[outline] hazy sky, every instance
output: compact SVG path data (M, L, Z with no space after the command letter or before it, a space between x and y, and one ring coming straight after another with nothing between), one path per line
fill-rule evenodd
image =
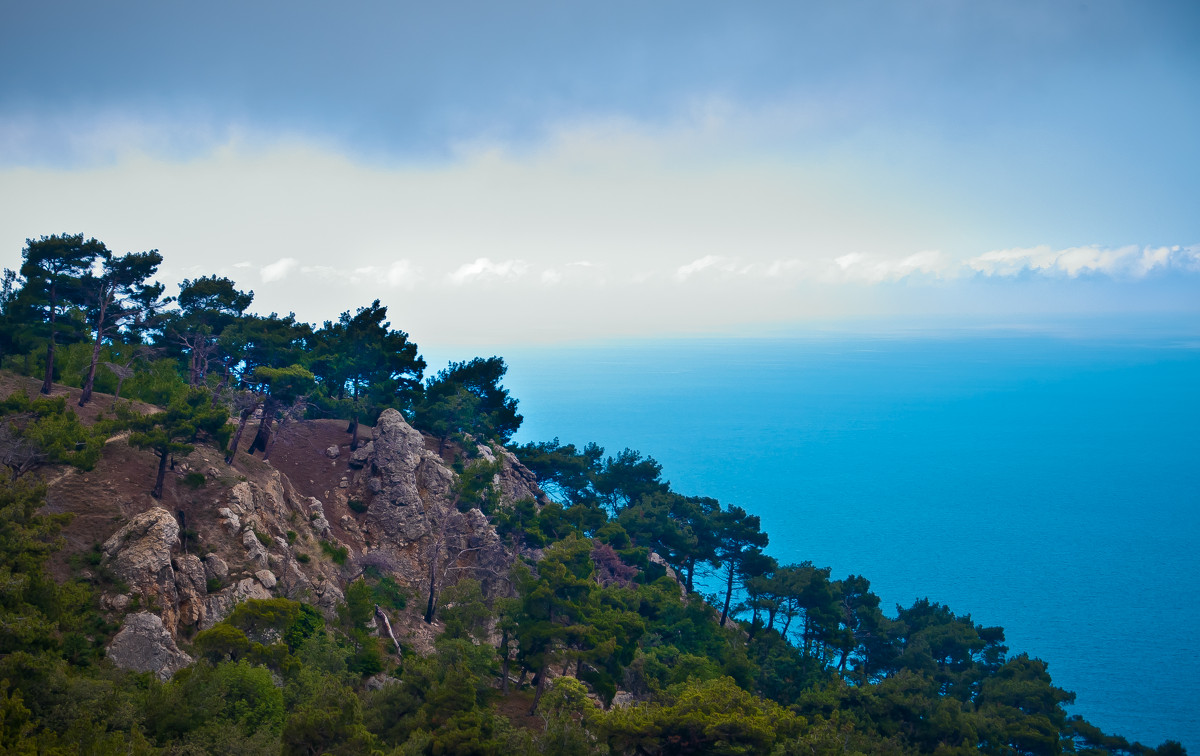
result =
M1196 2L963 0L891 2L378 2L0 2L0 264L16 268L26 237L81 231L120 252L157 248L165 255L163 282L217 272L256 292L256 311L288 311L315 322L379 298L419 343L478 343L741 330L842 318L1002 319L1070 314L1196 313L1200 308L1200 9Z

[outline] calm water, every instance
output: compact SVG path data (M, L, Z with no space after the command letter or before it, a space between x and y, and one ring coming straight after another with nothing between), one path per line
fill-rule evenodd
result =
M845 338L683 341L503 351L511 369L506 381L526 418L518 440L598 441L612 454L627 445L657 458L676 491L710 495L760 514L776 558L833 566L834 577L863 573L888 607L927 595L982 624L1005 626L1010 649L1046 659L1056 684L1079 694L1073 710L1108 730L1155 745L1168 737L1200 750L1200 668L1193 632L1200 623L1200 393L1200 344L1177 340L1078 340L1045 338L885 339Z

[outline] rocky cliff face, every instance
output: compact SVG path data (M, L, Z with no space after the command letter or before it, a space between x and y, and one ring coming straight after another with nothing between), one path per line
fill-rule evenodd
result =
M206 469L210 483L196 496L178 495L174 512L147 497L121 504L122 511L137 509L102 543L103 564L116 579L101 599L114 615L126 618L109 656L119 665L166 675L187 661L175 643L219 622L242 600L278 596L310 602L332 618L343 599L343 587L371 565L410 589L414 604L424 608L431 577L439 588L465 574L478 578L490 594L506 591L506 575L514 557L480 510L459 511L454 493L456 474L396 410L382 414L371 441L353 452L337 444L308 448L299 443L270 465L239 456L234 469L226 468L217 455L198 451L183 469ZM478 455L501 465L492 482L504 507L522 498L546 501L533 476L507 450L480 445ZM289 431L336 439L338 432L326 427L295 425ZM87 508L79 493L72 508ZM330 557L345 554L342 565Z

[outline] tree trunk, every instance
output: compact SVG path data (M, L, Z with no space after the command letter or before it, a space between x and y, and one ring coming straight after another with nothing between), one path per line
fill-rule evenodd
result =
M53 365L55 348L56 300L56 285L51 282L50 291L50 305L49 310L50 330L47 351L45 377L40 392L47 395L51 393L53 381Z
M357 450L358 446L358 434L359 426L358 413L356 411L352 420L351 421L347 431L352 433L352 438L350 444L351 451Z
M107 305L107 296L102 296L96 327L96 333L91 360L86 378L83 384L78 406L83 407L90 401L93 392L94 380L102 342Z
M268 459L275 443L282 434L286 426L289 422L291 415L291 411L285 411L282 416L274 433L272 433L268 439L266 446L263 450L263 461Z
M728 567L727 589L720 621L720 626L724 627L727 619L730 607L731 599L734 583L734 576L735 564L731 558Z
M501 676L501 691L506 695L509 691L509 676L510 654L508 646L508 629L503 631L499 649L502 653Z
M222 378L216 389L213 392L211 404L211 407L215 409L218 405L220 395L229 382L230 376L230 371L228 365L226 365Z
M375 604L375 611L376 615L380 620L383 628L393 643L398 656L402 656L401 646L392 629L389 619L378 604Z
M169 453L165 451L159 453L160 459L155 486L150 495L156 499L161 499L162 495Z
M432 557L430 561L429 582L429 592L426 613L425 611L424 620L427 624L431 624L434 615L435 605L436 581L436 573L437 565L440 555L440 542L435 543Z
M545 681L548 664L543 662L537 676L537 682L534 699L528 715L533 716L536 712L545 687Z
M686 586L686 590L689 594L693 592L693 578L695 566L695 557L689 559L687 565Z
M258 405L256 404L242 410L239 420L239 423L231 442L225 460L226 464L232 464L237 452L241 437L245 427L249 419Z
M262 416L255 438L247 452L252 454L256 451L265 451L267 447L267 443L270 437L270 428L272 421L272 416L274 413L275 403L269 398L264 402Z

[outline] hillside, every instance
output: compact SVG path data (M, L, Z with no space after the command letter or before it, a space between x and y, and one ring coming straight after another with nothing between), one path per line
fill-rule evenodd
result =
M143 403L130 408L101 393L77 415L85 427L110 429L90 469L50 463L27 475L46 481L44 492L17 484L3 489L13 525L2 552L40 554L31 561L15 561L0 628L0 702L12 712L0 743L16 753L797 753L1183 754L1177 742L1152 749L1105 734L1061 709L1072 695L1053 686L1043 661L1007 654L1002 628L983 627L925 600L889 619L859 575L836 581L810 563L781 566L761 552L768 539L748 512L671 492L654 460L629 450L601 460L602 449L547 443L512 447L420 433L394 408L383 409L373 427L335 419L280 419L266 460L247 431L232 458L208 442L169 457L161 498L150 495L159 463L155 451L134 446L140 418L160 417L159 408ZM729 590L704 599L695 591L694 572L714 568ZM0 373L0 398L38 391L33 379ZM73 418L79 390L56 385L52 394L69 400ZM42 544L61 527L61 548L47 551ZM41 562L54 583L38 578Z
M345 420L314 420L290 424L279 433L268 462L245 452L252 441L248 436L230 465L218 450L200 445L192 454L176 459L160 500L149 495L157 464L153 454L130 447L123 433L110 439L97 466L86 472L65 466L47 470L46 513L68 513L73 517L62 531L66 547L52 559L52 572L60 581L72 577L71 557L98 549L130 590L121 594L110 588L101 594L101 603L116 621L130 605L155 606L169 633L182 643L225 618L238 601L275 596L314 603L333 621L346 583L369 565L382 569L417 600L391 618L401 643L432 651L432 628L420 619L429 586L429 564L437 549L438 569L477 574L491 594L497 577L506 575L514 557L478 511L459 512L453 490L456 474L438 453L439 441L418 433L394 410L382 417L380 431L360 425L358 450L352 450ZM501 462L495 481L503 506L522 498L544 499L530 472L501 447L480 447L478 453ZM112 398L98 393L81 417L88 424L111 408ZM4 396L18 388L36 392L37 382L5 375ZM78 400L78 390L57 386L54 394ZM214 576L223 587L207 590ZM189 570L206 577L192 580Z

